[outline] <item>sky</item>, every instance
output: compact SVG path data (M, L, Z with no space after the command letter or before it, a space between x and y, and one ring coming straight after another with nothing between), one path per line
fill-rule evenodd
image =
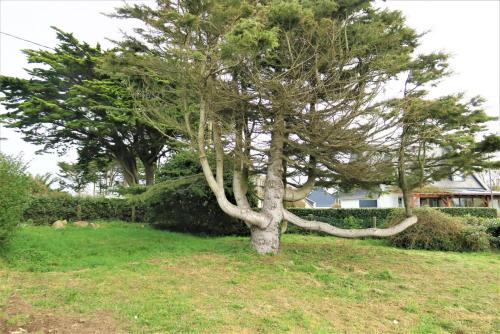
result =
M495 0L485 1L474 0L448 1L432 0L428 1L416 0L388 0L376 2L376 5L402 11L407 18L408 24L419 32L427 32L417 52L443 51L451 54L450 64L455 74L442 82L440 86L433 91L434 96L458 92L465 92L468 97L480 95L486 98L485 109L490 116L500 116L500 1ZM130 31L134 25L133 21L126 21L109 18L101 13L112 13L114 8L123 5L124 0L0 0L0 31L15 35L51 47L56 45L55 33L49 26L55 26L65 31L73 32L77 38L92 44L99 43L105 48L113 46L109 39L119 39L122 31ZM35 153L41 148L23 141L21 135L10 129L0 127L0 139L0 152L12 155L22 155L24 160L29 163L29 172L33 174L57 173L57 161L73 161L77 158L74 150L64 156L49 153L39 154ZM27 78L24 69L28 65L21 50L27 48L40 48L33 44L0 34L0 74ZM489 131L500 134L500 120L489 123ZM139 1L127 0L128 3L153 3L153 1Z

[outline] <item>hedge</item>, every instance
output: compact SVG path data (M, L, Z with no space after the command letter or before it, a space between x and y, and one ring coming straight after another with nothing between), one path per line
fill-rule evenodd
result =
M183 177L161 182L149 187L145 193L136 197L145 210L144 221L159 229L164 229L172 231L202 235L224 236L225 235L249 235L249 229L243 222L229 216L222 211L219 206L215 197L202 177L191 176L189 177ZM228 191L229 198L232 194Z
M143 207L131 204L125 199L94 197L73 197L69 196L35 196L31 199L30 204L24 212L23 217L23 221L30 221L37 225L46 224L50 224L59 219L74 220L116 219L127 221L143 221L144 213Z
M347 228L360 228L373 227L373 218L375 217L378 226L383 226L386 222L387 218L392 214L404 210L400 208L339 208L317 209L290 208L289 211L305 219L322 221L338 227ZM472 216L488 218L495 218L497 215L496 209L492 208L473 207L473 208L448 207L446 208L434 208L452 216ZM294 232L297 230L292 227L289 232Z
M447 207L445 208L436 208L436 209L452 216L458 216L462 217L467 216L471 216L487 218L497 218L497 211L495 208L475 207Z

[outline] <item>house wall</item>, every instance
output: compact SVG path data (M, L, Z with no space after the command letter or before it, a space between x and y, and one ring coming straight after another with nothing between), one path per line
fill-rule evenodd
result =
M389 193L380 195L377 199L377 208L398 208L398 198L402 195L395 193ZM358 199L341 199L340 202L341 208L359 208L359 199L373 199L371 198L367 198L363 197Z
M359 200L355 199L357 200L352 199L348 199L346 200L340 200L340 204L341 208L359 208Z
M382 194L378 199L378 207L381 208L396 208L399 206L398 201L398 199L401 195L397 193L389 193L387 194Z

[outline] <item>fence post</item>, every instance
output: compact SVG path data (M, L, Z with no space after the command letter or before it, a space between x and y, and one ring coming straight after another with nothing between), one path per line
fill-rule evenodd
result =
M133 204L131 208L131 220L134 224L135 223L136 217L136 208L134 204Z
M377 220L376 216L373 216L372 219L373 227L376 228L377 226Z

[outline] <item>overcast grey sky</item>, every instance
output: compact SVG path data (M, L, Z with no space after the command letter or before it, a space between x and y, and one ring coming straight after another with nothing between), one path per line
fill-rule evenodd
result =
M401 10L407 18L409 25L421 32L430 31L423 37L419 52L444 51L452 54L451 67L455 74L444 81L434 93L438 95L463 91L469 96L481 95L487 99L486 110L491 116L499 116L500 106L500 1L463 1L446 1L388 0L376 4L393 9ZM12 34L52 47L56 44L55 34L49 26L56 26L66 31L73 32L78 39L94 44L98 42L107 47L112 45L106 38L119 39L121 30L129 31L134 23L109 18L101 14L112 12L114 8L123 4L122 0L111 1L107 0L0 0L0 31ZM22 141L21 136L12 130L2 126L0 136L8 139L0 142L0 151L9 154L23 154L25 160L30 162L30 173L41 174L47 172L57 173L57 160L75 160L75 153L62 157L52 154L35 155L35 151L40 148ZM39 48L34 45L0 34L0 74L12 76L27 77L22 69L28 65L20 50L26 48ZM499 132L499 122L490 122L490 132ZM146 2L154 1L137 1L127 0L127 3Z

